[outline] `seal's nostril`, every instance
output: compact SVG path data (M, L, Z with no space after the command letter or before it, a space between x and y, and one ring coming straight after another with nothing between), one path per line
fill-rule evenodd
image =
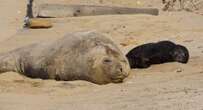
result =
M123 72L123 70L124 69L120 68L120 71Z

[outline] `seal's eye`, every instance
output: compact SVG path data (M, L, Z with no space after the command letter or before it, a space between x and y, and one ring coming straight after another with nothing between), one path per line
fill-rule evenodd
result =
M107 58L103 60L103 63L111 63L113 61L111 59L107 59Z

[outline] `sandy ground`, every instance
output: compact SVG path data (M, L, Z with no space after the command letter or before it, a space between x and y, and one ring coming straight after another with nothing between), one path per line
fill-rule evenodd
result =
M160 16L140 15L124 15L84 17L57 19L51 19L54 23L54 27L50 29L24 30L22 29L23 19L25 12L25 4L26 0L0 0L0 10L1 14L0 21L0 51L1 53L36 42L50 42L59 39L68 32L84 31L95 30L108 36L116 42L124 53L128 52L132 48L137 45L149 42L155 42L161 40L170 40L186 46L190 52L190 59L188 64L170 63L159 65L154 65L147 69L133 69L129 78L122 84L117 84L97 85L84 81L66 81L68 82L50 80L32 79L22 76L17 73L10 72L4 73L0 75L0 110L68 110L66 109L73 110L203 110L203 37L203 16L199 14L184 11L174 12L160 12ZM58 0L57 2L64 3L100 4L105 5L117 5L135 7L156 7L160 9L161 5L158 0L150 0L152 2L147 2L148 0L144 0L140 2L137 0ZM55 0L46 0L52 2L56 2Z

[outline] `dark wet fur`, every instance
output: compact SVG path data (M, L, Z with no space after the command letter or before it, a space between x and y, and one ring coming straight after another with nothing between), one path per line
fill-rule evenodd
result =
M161 42L153 43L149 43L138 46L129 51L126 56L130 64L131 68L146 68L153 64L159 64L169 62L174 62L187 63L189 58L189 53L187 49L187 48L181 45L177 45L174 43L170 41L159 41Z

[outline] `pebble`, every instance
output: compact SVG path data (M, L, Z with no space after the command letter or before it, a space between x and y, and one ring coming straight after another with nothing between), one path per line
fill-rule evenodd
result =
M178 73L184 71L180 68L175 71Z
M17 11L17 14L21 14L22 12L21 11Z

